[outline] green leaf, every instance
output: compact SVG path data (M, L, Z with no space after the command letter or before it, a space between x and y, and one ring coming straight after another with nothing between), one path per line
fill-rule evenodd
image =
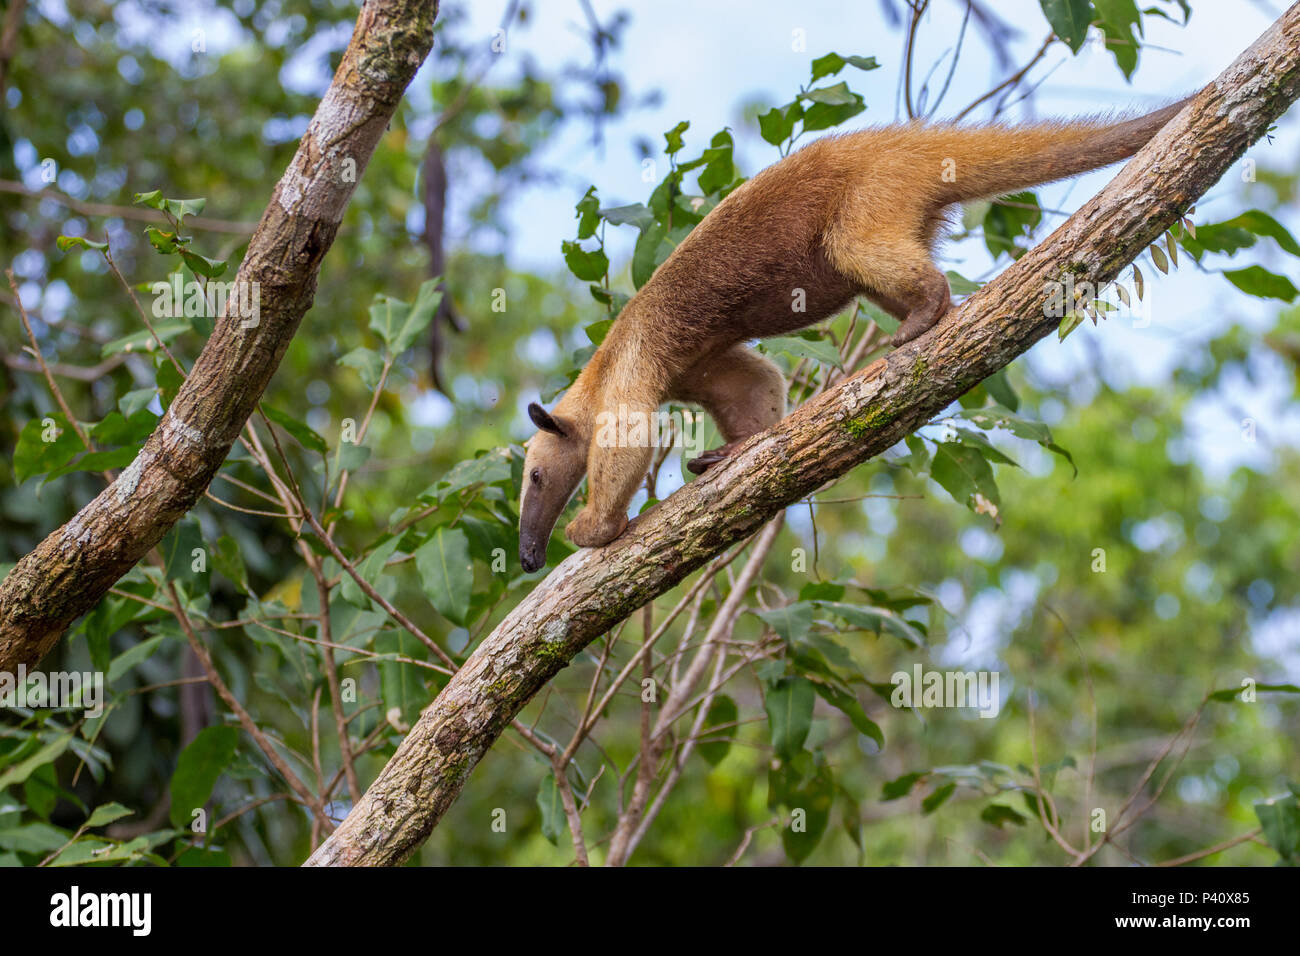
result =
M180 248L177 235L173 233L164 231L155 226L148 226L144 231L149 242L159 253L165 255L177 252Z
M818 606L841 618L851 627L878 633L888 633L902 640L910 646L919 647L925 643L925 638L916 625L903 618L893 610L887 608L863 606L841 602L818 601Z
M397 340L411 307L405 302L382 293L376 295L369 309L369 329L381 338L391 354L396 354L392 344Z
M401 535L393 535L385 538L367 554L359 564L353 563L357 571L366 582L377 590L376 583L384 572L387 562L396 550L401 540ZM345 571L342 576L340 592L343 599L354 606L364 610L371 609L371 600L361 589L351 574Z
M226 850L190 845L176 858L175 863L176 867L193 868L229 868L232 864L231 857Z
M1042 213L1036 194L1027 191L1004 196L990 204L983 220L983 230L986 247L995 259L1004 252L1016 259L1026 251L1027 246L1019 244L1017 240L1029 237L1042 219Z
M600 222L599 202L595 186L591 186L575 206L579 223L577 234L579 241L593 236Z
M1133 31L1136 26L1138 36L1142 34L1141 14L1133 0L1094 0L1094 6L1101 21L1101 26L1107 40L1106 46L1115 58L1116 62L1126 79L1130 79L1137 65L1139 54L1139 42Z
M901 324L899 320L874 304L865 298L858 298L855 303L865 316L877 325L881 331L887 335L891 335L897 331Z
M930 455L924 440L914 434L906 436L904 440L909 451L908 455L895 460L898 465L909 468L916 475L928 475L930 464Z
M1180 242L1194 257L1199 258L1207 251L1231 255L1241 249L1253 246L1259 236L1271 237L1287 253L1300 257L1300 244L1285 227L1269 214L1254 208L1222 223L1200 225L1196 227L1196 236L1185 235Z
M1069 452L1055 442L1049 428L1046 424L1017 417L1009 409L998 406L989 406L981 408L963 410L952 417L968 421L982 429L1000 428L1008 431L1015 437L1036 442L1045 449L1063 458L1071 467L1076 477L1078 471Z
M283 428L308 450L317 452L323 455L328 453L328 446L325 439L303 422L299 421L280 409L263 402L260 407L269 419Z
M697 751L706 762L715 767L726 757L731 748L731 739L737 731L738 709L733 699L725 695L718 695L714 699L706 715L705 726L697 744ZM721 727L711 737L710 730Z
M813 60L811 66L811 82L815 82L820 78L837 74L846 64L845 59L836 53L832 52Z
M58 786L56 769L53 763L48 763L35 769L23 784L23 799L30 810L42 819L48 821L50 814L58 803L62 791Z
M106 358L119 353L144 352L153 352L157 347L157 340L161 340L164 344L168 344L182 334L190 331L192 327L189 320L182 318L153 321L153 333L148 329L137 331L104 344L101 348L101 357Z
M1292 302L1300 292L1289 278L1269 271L1258 265L1254 265L1243 269L1224 271L1223 275L1235 286L1247 294L1262 298L1271 298Z
M1264 837L1286 862L1300 862L1300 801L1293 793L1284 797L1254 803L1254 808L1263 830Z
M103 419L90 428L89 435L94 441L109 445L135 445L150 435L157 423L157 418L153 413L146 410L138 410L128 417L116 411L111 412Z
M781 637L789 643L806 635L812 626L813 621L814 605L803 601L768 610L752 612L771 627Z
M192 821L191 812L207 804L217 780L233 759L239 739L239 730L232 726L212 726L202 729L195 738L181 753L170 783L171 804L170 820L177 828L186 826Z
M799 601L837 601L843 598L847 590L845 585L829 581L809 581L801 587L798 596Z
M767 352L781 351L800 359L807 359L839 369L843 368L839 351L827 340L823 338L810 339L794 336L774 336L761 341L762 349Z
M591 343L598 346L602 343L613 323L613 319L606 319L591 324L585 327L584 331Z
M483 453L474 458L460 461L443 476L420 493L419 499L442 501L451 495L469 489L487 485L508 483L512 481L511 466L508 449L498 448Z
M338 364L356 369L364 386L369 390L374 390L378 385L382 374L384 362L382 357L374 350L363 347L357 347L339 358Z
M845 714L858 732L874 741L883 749L884 737L881 728L867 716L856 696L824 683L817 682L813 685L818 695Z
M54 867L129 861L140 859L150 847L148 837L142 836L130 841L122 843L112 842L94 837L87 836L81 838L61 851L48 865Z
M814 101L806 110L802 118L802 132L811 132L835 127L864 111L866 107L863 97L854 93L850 102L844 103L833 103ZM829 96L834 97L838 94L830 93Z
M247 574L241 552L237 543L230 535L222 535L217 544L212 554L213 568L228 580L243 589L247 589ZM345 587L350 578L343 578Z
M792 135L795 124L804 116L804 110L801 103L795 101L782 106L773 108L758 117L761 137L768 143L779 146L787 141Z
M86 453L73 461L49 472L43 481L48 482L69 473L85 471L99 472L127 466L134 460L138 452L138 448L121 448L112 450Z
M951 797L956 788L956 783L949 783L940 787L924 798L922 802L922 812L927 815L933 812Z
M1067 44L1073 54L1077 54L1086 40L1088 28L1094 17L1091 0L1039 0L1043 12L1054 33Z
M844 58L849 65L861 70L868 71L878 69L880 65L875 57L865 57L857 55L849 55Z
M341 442L336 451L336 468L342 471L354 472L362 467L370 458L371 450L368 446L356 444L352 442Z
M639 289L649 280L659 265L667 258L671 251L671 245L667 240L667 226L661 222L657 222L641 232L635 244L632 265L632 275L634 286Z
M81 236L72 236L60 235L56 240L56 246L61 252L65 252L74 247L96 251L105 251L109 245L105 242L97 242Z
M955 295L967 295L972 294L982 288L984 283L969 279L954 270L947 270L945 274L949 283L950 291Z
M827 827L836 792L831 771L823 759L818 759L811 775L806 781L789 790L784 796L784 801L791 810L801 810L803 814L803 830L795 830L792 823L782 829L782 843L788 857L795 862L801 862L809 857L820 841Z
M1246 688L1239 686L1226 688L1215 691L1208 695L1208 699L1219 702L1231 702L1237 700L1239 696ZM1257 692L1276 692L1296 694L1300 694L1300 686L1292 684L1255 684L1250 688Z
M175 398L184 379L174 365L161 353L156 353L155 357L156 371L155 383L158 387L160 402L164 409L168 408Z
M814 683L802 677L784 677L767 690L765 704L769 720L770 739L775 753L786 760L792 759L801 749L810 729L815 699Z
M689 127L689 121L682 121L664 134L666 142L666 153L671 156L674 155L682 149L684 145L682 135Z
M369 328L379 336L384 343L389 354L395 356L402 354L413 345L417 337L429 326L441 303L443 293L437 289L442 277L436 277L422 282L413 305L383 294L377 295L370 308Z
M124 817L132 815L135 811L115 802L110 802L96 808L84 824L85 828L93 828L106 825Z
M43 745L31 755L7 767L0 775L0 791L11 785L23 783L37 769L58 759L71 743L76 731L70 731Z
M442 281L442 277L434 277L421 283L413 303L390 345L393 355L400 355L410 348L429 326L440 308L444 293L438 288Z
M147 406L158 393L158 389L154 387L149 387L129 391L120 396L117 402L118 409L122 415L129 419Z
M799 93L800 97L814 103L819 103L832 106L842 106L857 103L858 96L849 89L846 82L841 82L832 86L819 88Z
M207 593L211 574L210 560L198 521L193 515L189 515L173 527L163 538L159 546L165 562L164 576L170 581L185 581L190 593L195 595ZM202 551L202 571L195 571L194 566L198 557L194 551Z
M635 203L627 205L600 210L600 216L608 222L615 225L632 225L642 230L654 222L655 218L651 210L641 203Z
M930 476L956 500L976 512L988 514L996 521L1000 520L1000 498L991 467L985 457L977 449L954 442L942 442L937 444L931 468Z
M440 527L415 552L416 565L426 593L434 607L446 618L458 625L465 626L473 585L473 574L467 536L459 529Z
M228 267L228 263L222 260L211 259L181 248L180 253L183 261L188 265L195 274L210 278L216 278L223 274Z
M996 447L981 433L958 426L952 426L957 442L977 449L988 461L1020 467L1016 462Z
M723 130L713 137L710 148L705 150L703 154L706 164L698 179L699 188L706 194L719 193L736 181L738 175L733 158L734 142L729 130Z
M429 701L429 693L425 685L423 668L395 658L422 659L424 648L416 637L403 629L379 634L374 641L374 651L389 658L378 661L377 667L380 677L380 691L386 713L396 709L406 724L411 726Z
M1006 805L994 803L986 806L979 816L981 820L1000 829L1006 824L1013 824L1017 826L1026 826L1027 820L1023 815Z
M822 77L836 75L847 65L852 65L862 70L873 70L878 68L879 64L874 57L849 56L845 57L833 52L812 61L810 82L815 82Z
M561 244L565 261L572 274L585 281L595 281L603 279L609 268L609 261L602 247L589 252L585 250L576 242L566 241Z
M67 832L44 823L33 823L25 826L0 830L0 849L32 854L46 854L65 845L72 835Z
M163 210L165 201L160 190L156 190L146 193L134 193L132 203L146 205L158 210Z
M166 210L179 221L183 222L184 218L190 215L197 215L202 212L206 204L205 198L179 200L175 199L164 199L163 204Z
M105 679L110 685L134 667L141 663L153 654L166 638L167 634L160 634L133 645L113 659Z
M559 836L565 825L565 815L561 795L553 772L549 772L539 785L537 797L537 804L541 814L541 828L543 836L553 845L558 845Z
M982 381L988 393L996 402L1014 412L1019 409L1019 399L1014 390L1011 386L1007 374L1005 367Z
M30 419L20 431L13 458L13 469L16 482L21 484L30 478L56 469L65 465L85 448L68 421L60 412L41 417Z
M614 290L606 289L597 283L590 283L589 290L593 299L601 304L606 305L608 314L612 316L617 316L627 304L631 297L625 293Z

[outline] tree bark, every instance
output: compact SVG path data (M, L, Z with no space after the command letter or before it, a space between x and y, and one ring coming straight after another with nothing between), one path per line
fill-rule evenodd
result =
M472 769L521 708L586 645L733 543L745 539L783 508L891 446L1058 327L1060 319L1047 316L1046 301L1067 277L1104 286L1176 221L1300 94L1300 7L1298 2L1176 117L1098 194L1043 242L955 310L935 329L850 377L745 444L735 455L633 522L625 534L606 548L583 550L569 557L501 622L433 701L360 802L306 865L395 865L404 861L423 843L460 791Z
M137 457L108 488L16 564L0 586L0 671L15 671L20 664L34 666L73 621L94 606L113 583L138 562L197 501L219 469L267 385L313 299L321 260L332 244L348 200L409 83L431 48L438 0L367 0L360 12L350 44L292 160L280 180L252 238L236 278L237 288L254 290L261 300L257 324L228 305L178 394Z

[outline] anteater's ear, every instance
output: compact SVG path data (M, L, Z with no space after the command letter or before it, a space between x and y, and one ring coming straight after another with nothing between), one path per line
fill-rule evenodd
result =
M537 403L529 403L528 412L530 418L539 429L563 437L567 437L567 433L561 424Z

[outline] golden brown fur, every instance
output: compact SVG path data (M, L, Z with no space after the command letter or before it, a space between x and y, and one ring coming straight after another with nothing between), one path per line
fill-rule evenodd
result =
M627 506L647 471L651 447L600 447L593 439L597 413L619 409L652 415L667 399L697 403L710 413L728 445L696 461L711 464L742 440L771 426L785 414L785 383L777 367L742 344L747 340L786 333L819 322L863 294L901 322L893 343L902 345L932 327L950 307L950 289L930 256L951 204L1013 192L1104 166L1132 155L1182 108L1182 102L1131 120L1055 122L1016 127L910 123L822 138L764 170L723 200L671 254L622 312L598 350L550 416L535 405L530 411L542 430L529 444L521 506L521 560L530 571L544 562L545 541L585 470L589 486L588 503L565 531L570 539L583 547L606 544L625 529Z

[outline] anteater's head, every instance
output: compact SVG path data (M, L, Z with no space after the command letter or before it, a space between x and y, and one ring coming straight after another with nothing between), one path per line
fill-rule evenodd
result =
M519 558L525 572L532 572L544 567L548 542L556 522L576 490L586 472L588 444L575 422L563 416L549 414L538 403L528 405L529 417L540 430L527 442L520 502Z

